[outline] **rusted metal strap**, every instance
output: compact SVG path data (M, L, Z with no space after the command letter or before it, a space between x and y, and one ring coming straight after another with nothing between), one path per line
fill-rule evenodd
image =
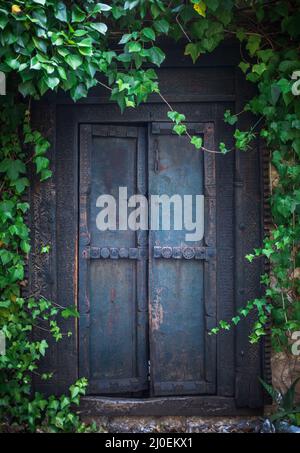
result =
M210 247L191 247L187 246L183 247L159 246L154 246L154 252L153 254L154 258L175 259L189 259L204 260L208 260L215 255L215 249Z
M139 247L137 248L130 248L122 247L118 248L114 247L85 247L82 252L82 257L86 259L132 259L137 260L146 259L148 256L147 249Z

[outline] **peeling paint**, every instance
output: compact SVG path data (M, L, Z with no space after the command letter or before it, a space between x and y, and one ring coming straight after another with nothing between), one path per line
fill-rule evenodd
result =
M151 310L152 315L151 320L152 330L159 330L160 326L163 322L164 313L163 308L161 304L161 295L163 291L163 288L157 288L156 291L156 295L152 303Z

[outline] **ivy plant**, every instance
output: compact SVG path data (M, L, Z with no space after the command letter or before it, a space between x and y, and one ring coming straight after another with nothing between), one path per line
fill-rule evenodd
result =
M75 307L60 307L53 301L25 296L27 284L24 270L30 251L30 233L26 224L26 213L30 207L23 199L29 184L28 165L33 164L42 182L51 177L51 165L47 156L49 144L40 132L31 128L31 100L40 98L50 91L64 90L75 101L87 96L89 89L100 84L121 109L135 108L154 93L167 105L169 118L177 135L186 135L197 152L227 153L248 151L257 137L264 141L270 152L275 179L270 200L274 224L260 249L248 252L247 259L253 261L263 256L272 263L272 272L261 277L266 290L263 297L247 303L232 320L223 320L210 333L229 329L254 310L258 318L250 333L250 341L255 342L265 335L267 321L272 318L272 338L275 349L289 348L290 333L300 329L300 256L299 252L300 174L300 63L299 59L300 17L299 0L267 2L263 0L189 0L112 0L108 4L90 0L22 0L0 1L0 71L6 75L7 94L0 97L0 327L6 338L6 353L0 357L0 418L9 422L21 424L25 430L33 431L42 426L50 430L81 431L88 428L81 423L75 409L88 383L82 378L70 388L70 395L46 398L32 389L32 376L39 371L39 359L46 354L48 344L41 333L49 331L57 342L67 333L59 329L59 317L79 316ZM165 36L185 43L185 55L195 62L207 52L211 52L227 37L240 41L241 57L239 67L245 78L257 86L257 95L245 105L242 112L226 112L223 120L234 127L235 146L230 148L223 142L214 149L206 149L198 136L190 136L185 123L189 119L173 108L160 90L156 70L166 59L161 43ZM258 116L249 130L241 130L239 120L246 111ZM51 244L44 244L41 253L51 253ZM31 332L39 330L39 341ZM40 377L51 380L51 374Z

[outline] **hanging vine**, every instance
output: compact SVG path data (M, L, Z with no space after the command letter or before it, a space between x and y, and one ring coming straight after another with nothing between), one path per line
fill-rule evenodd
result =
M266 289L264 297L250 302L231 320L224 320L211 331L228 330L254 309L257 313L257 320L250 334L250 341L257 342L265 333L265 326L270 313L272 318L272 339L276 349L289 347L289 339L292 332L300 329L300 258L299 249L300 227L299 223L300 203L300 63L299 59L300 15L300 1L226 0L185 1L139 0L114 0L106 4L92 0L72 1L42 0L0 1L0 69L6 76L7 94L0 97L0 291L0 328L6 337L6 354L0 356L0 416L2 420L22 424L26 430L35 431L40 425L52 430L87 430L72 409L86 389L87 382L84 378L70 387L70 395L46 398L38 393L32 394L32 374L39 373L37 364L48 348L46 340L34 341L30 335L33 329L50 331L57 342L66 334L59 329L59 317L78 316L75 307L58 307L55 302L25 296L22 290L28 284L24 276L24 268L30 252L30 234L25 219L29 205L22 198L30 183L27 176L29 162L33 162L42 182L51 177L50 163L47 157L48 143L39 132L31 129L30 114L30 99L38 99L48 91L65 90L75 101L87 96L89 89L99 84L109 90L111 99L117 102L121 109L136 107L152 93L157 93L169 108L168 118L174 122L174 131L180 135L187 134L196 151L223 153L248 150L258 133L265 141L272 154L273 174L277 175L271 198L274 225L262 248L248 253L250 262L263 254L272 264L272 273L261 277ZM161 66L166 57L159 44L163 36L186 42L185 52L194 62L204 54L212 51L227 37L235 37L241 44L241 61L239 65L247 80L257 85L258 93L243 109L258 116L250 130L234 129L235 148L228 149L226 143L220 143L216 150L205 149L200 138L188 135L185 116L175 111L160 91L155 68ZM224 121L236 126L239 113L226 111ZM46 245L40 253L48 253L50 248ZM42 379L51 379L51 375L42 375Z

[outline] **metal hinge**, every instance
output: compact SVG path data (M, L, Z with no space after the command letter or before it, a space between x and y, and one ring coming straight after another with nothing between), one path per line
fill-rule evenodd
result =
M151 373L150 375L151 371L151 363L149 359L148 362L148 373L147 378L149 382L151 379Z

